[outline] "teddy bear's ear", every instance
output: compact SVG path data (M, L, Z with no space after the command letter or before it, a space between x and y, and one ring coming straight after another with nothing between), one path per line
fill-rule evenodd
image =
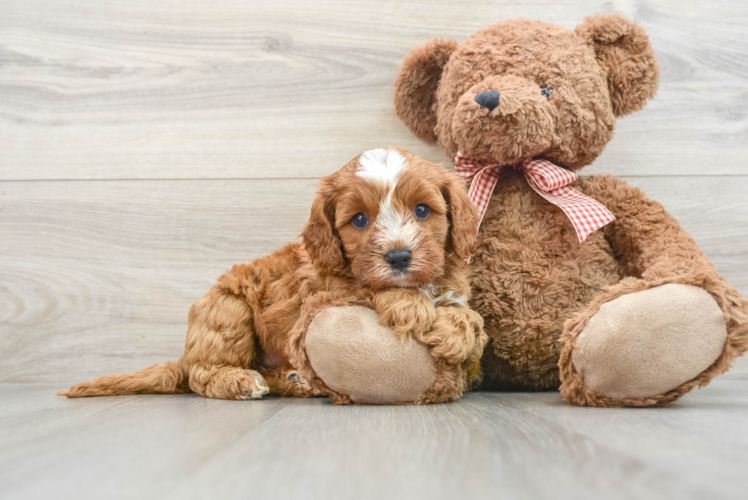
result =
M602 14L588 17L576 28L576 34L593 46L599 63L608 76L608 86L615 115L620 117L642 109L648 99L654 96L658 88L660 71L655 53L644 28L624 17L616 14Z
M456 41L452 40L435 39L421 46L413 48L405 58L395 83L395 107L397 114L416 136L424 140L435 141L436 137L434 132L437 122L437 117L434 107L436 91L445 65L458 45Z

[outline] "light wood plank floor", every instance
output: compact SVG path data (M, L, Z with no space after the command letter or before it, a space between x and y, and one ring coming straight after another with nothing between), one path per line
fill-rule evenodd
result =
M748 359L741 359L730 374L668 408L640 410L591 410L564 405L557 394L473 394L456 404L425 408L336 408L324 402L277 399L240 403L209 401L190 396L142 397L70 401L52 397L53 391L99 375L133 371L182 354L188 307L232 264L253 260L296 238L306 219L317 180L372 146L397 145L451 167L437 146L420 143L394 115L391 85L407 49L435 37L463 39L489 23L517 17L537 18L572 28L587 15L614 10L635 19L648 30L663 69L660 93L643 111L621 120L606 152L581 174L616 174L660 201L676 216L731 282L748 294L748 40L748 3L743 0L590 0L578 3L549 0L365 0L159 0L5 0L0 3L0 498L447 498L746 498Z
M515 499L542 498L569 499L668 498L679 499L744 499L748 484L748 380L723 379L668 407L651 409L590 409L566 405L558 393L472 393L455 404L420 407L332 406L327 399L305 400L275 397L260 401L237 402L210 400L191 395L167 396L134 396L71 400L53 397L54 385L2 384L0 392L0 497L17 500L37 498L70 499L299 499L303 498L336 499Z

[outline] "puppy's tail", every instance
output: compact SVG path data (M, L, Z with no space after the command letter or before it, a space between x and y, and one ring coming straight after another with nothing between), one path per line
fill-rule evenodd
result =
M104 376L91 381L78 384L67 390L59 391L55 395L73 398L99 396L142 394L171 394L191 392L188 383L188 375L178 362L169 362L157 364L132 374Z

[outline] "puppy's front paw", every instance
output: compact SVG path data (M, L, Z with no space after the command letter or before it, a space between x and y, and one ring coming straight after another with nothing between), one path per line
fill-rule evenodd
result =
M391 328L400 339L410 335L420 339L424 333L430 331L436 318L436 311L427 296L415 290L398 289L381 292L374 296L374 306L380 317L380 324Z
M488 339L483 329L483 320L478 314L470 309L453 307L441 307L436 309L436 319L431 330L423 336L422 341L432 347L433 356L444 358L449 364L459 364L466 361L477 362L480 358Z

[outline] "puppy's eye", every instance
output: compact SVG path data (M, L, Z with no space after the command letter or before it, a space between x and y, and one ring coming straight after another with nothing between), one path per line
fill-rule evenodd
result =
M368 226L369 222L368 218L366 214L361 212L354 215L351 221L353 225L359 228L363 228Z
M541 90L542 95L548 97L552 94L553 90L554 89L550 88L542 87Z
M415 215L418 219L426 219L428 216L431 210L429 206L425 204L417 204L414 211Z

